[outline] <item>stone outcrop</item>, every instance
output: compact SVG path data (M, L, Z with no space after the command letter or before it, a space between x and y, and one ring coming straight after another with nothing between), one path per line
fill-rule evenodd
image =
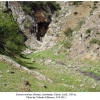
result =
M42 37L44 37L48 29L48 27L51 21L46 14L46 12L44 11L43 11L40 9L36 10L36 8L34 12L34 8L31 12L31 15L25 13L23 10L22 6L19 2L15 1L9 1L7 2L1 2L1 5L4 9L4 7L7 8L7 11L4 12L11 12L15 20L18 24L21 30L25 35L25 42L26 46L31 48L32 49L38 49L36 48L40 47L42 40L43 41ZM49 11L47 12L47 13L51 12ZM48 9L50 10L49 7ZM39 42L40 40L41 42Z

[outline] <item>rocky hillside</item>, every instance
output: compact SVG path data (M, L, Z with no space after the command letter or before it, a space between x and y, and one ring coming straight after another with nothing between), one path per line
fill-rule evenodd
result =
M57 43L62 41L64 38L64 45L66 48L66 45L70 45L68 49L69 53L69 54L68 58L75 59L94 59L92 60L99 59L100 57L100 28L99 30L100 24L99 26L100 17L99 12L100 14L100 6L99 8L100 2L93 1L95 2L82 2L78 4L75 4L71 2L58 2L61 4L61 8L62 8L58 13L57 11L53 17L52 16L52 21L47 32L46 36L44 38L45 42L44 42L42 47L40 49L42 50L48 48L50 48ZM69 39L68 30L70 29L73 31L69 32L71 35L71 40ZM68 44L69 40L71 43L72 44Z
M18 25L23 33L25 34L26 38L25 37L25 42L26 46L32 49L36 49L41 45L42 39L46 33L48 29L48 27L51 21L51 17L54 12L59 9L60 9L60 5L55 2L37 2L39 1L35 2L25 2L9 1L4 2L6 1L2 2L0 2L0 6L1 10L3 10L4 13L11 13L13 17L18 24Z
M6 12L11 12L15 20L18 24L21 30L25 35L26 36L25 41L26 46L34 50L39 50L39 51L47 49L53 47L55 44L63 42L62 43L60 48L61 50L64 46L69 53L68 58L73 59L94 59L92 60L99 59L100 57L100 31L99 26L100 14L99 16L100 9L99 4L100 4L99 0L98 2L94 1L89 2L83 1L85 2L79 2L57 1L57 2L53 4L52 2L24 2L10 1L8 2L0 2L0 9L3 9L5 13ZM59 10L61 6L61 10L57 11L58 8ZM60 7L58 6L60 3ZM57 6L54 5L57 4Z

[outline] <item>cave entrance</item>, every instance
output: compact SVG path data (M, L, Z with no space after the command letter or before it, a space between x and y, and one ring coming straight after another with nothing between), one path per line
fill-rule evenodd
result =
M33 27L33 31L36 31L36 36L38 41L43 42L43 39L46 33L47 33L48 27L50 23L49 21L48 22L47 21L44 21L44 22L40 22L37 24L37 29L36 26ZM36 30L37 30L37 31Z

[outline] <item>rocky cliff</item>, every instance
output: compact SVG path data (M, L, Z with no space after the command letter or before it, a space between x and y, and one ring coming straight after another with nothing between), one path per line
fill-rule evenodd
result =
M50 25L52 13L50 7L49 8L46 4L46 10L44 10L40 7L41 8L37 8L39 7L38 5L35 9L34 7L35 2L22 2L13 1L9 1L7 2L0 2L1 8L1 9L5 10L3 11L7 13L11 12L13 17L14 17L15 20L18 24L21 30L25 35L26 36L25 38L25 42L26 46L31 48L32 49L36 49L40 46L42 41L43 41L42 37L44 37L48 29L49 23ZM28 13L25 12L24 9L27 5L28 9L30 9ZM30 4L31 4L33 3L33 5L30 6Z
M64 43L60 49L62 50L62 47L69 45L68 42L71 41L70 48L68 48L68 52L69 52L68 58L73 59L90 59L95 60L100 59L100 31L99 27L100 27L99 23L100 17L99 12L100 14L100 6L99 8L100 2L95 2L95 1L93 2L82 2L81 4L75 5L74 6L73 2L60 2L61 6L62 9L52 17L52 21L47 32L46 36L44 38L44 43L40 48L40 50L44 50L45 49L50 48L56 44L62 41L64 41ZM70 38L63 33L68 32L67 30L68 28L72 30L71 35L71 40L68 39Z

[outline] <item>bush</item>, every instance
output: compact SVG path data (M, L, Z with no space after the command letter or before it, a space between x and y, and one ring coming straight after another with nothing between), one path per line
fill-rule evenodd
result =
M30 14L30 8L27 6L23 6L23 10L24 10L26 14Z
M95 33L99 35L100 33L99 32Z
M98 1L94 1L94 6L97 6L95 5L99 2Z
M78 29L82 28L81 27L85 22L84 18L82 21L81 19L78 23Z
M92 8L91 12L90 10L90 15L92 15L93 11L97 8L95 4Z
M67 28L67 30L63 33L68 37L72 36L72 34L73 30L71 28Z
M91 44L96 44L100 45L100 40L96 39L97 38L92 38L90 41Z
M6 14L2 13L0 14L0 18L2 18L2 20L0 20L0 53L7 55L9 55L9 54L13 56L14 55L19 55L23 50L25 46L24 45L24 36L19 32L20 30L18 26L15 22L13 18L10 14Z
M71 43L72 39L73 38L67 38L67 40L63 42L65 48L70 49L72 45L72 41Z
M83 1L74 1L73 0L72 5L77 5L75 6L81 5Z
M46 10L47 6L51 9L51 10L53 14L56 10L57 11L61 9L60 4L55 1L20 1L18 2L22 5L23 9L26 13L27 14L31 14L31 10L32 10L36 11L40 9L41 11L41 9L47 12L47 8Z
M98 42L98 39L94 38L93 37L90 41L90 43L94 44Z
M90 28L86 30L86 33L91 33L91 30L93 29Z
M78 13L79 12L74 12L74 15L77 15Z

